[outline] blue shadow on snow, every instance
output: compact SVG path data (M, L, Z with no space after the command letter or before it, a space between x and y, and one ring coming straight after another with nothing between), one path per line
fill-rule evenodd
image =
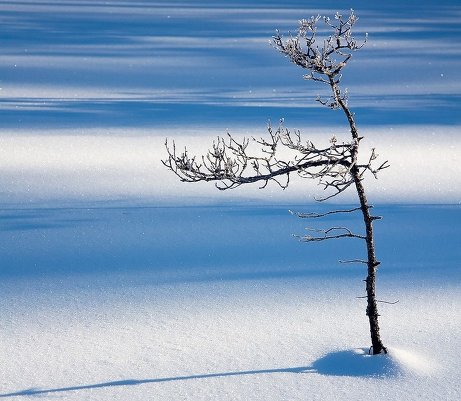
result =
M373 377L371 378L382 379L394 377L399 374L399 368L395 363L388 355L370 356L365 349L357 349L332 352L327 354L313 362L311 366L303 367L281 368L202 374L161 378L143 379L129 379L99 383L94 384L47 389L31 388L12 393L0 394L0 398L20 396L31 396L55 393L112 387L131 386L179 381L253 375L287 373L292 374L315 373L326 376Z

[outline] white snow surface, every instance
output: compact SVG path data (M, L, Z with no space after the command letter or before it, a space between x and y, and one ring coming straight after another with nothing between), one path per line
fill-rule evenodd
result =
M368 344L363 306L355 300L353 291L337 291L342 287L355 287L352 280L334 280L334 285L315 279L167 285L134 284L135 279L123 276L123 288L93 282L78 289L42 283L32 290L29 286L17 286L29 295L1 301L6 323L2 331L2 397L9 399L26 399L31 398L77 400L141 400L146 399L241 400L370 399L409 400L458 399L461 390L458 378L460 363L452 348L460 337L458 310L460 306L459 287L436 295L436 303L418 299L421 290L393 289L393 295L405 297L405 306L386 311L383 321L383 335L389 344L389 355L371 357L363 347ZM8 308L7 301L15 301L15 306Z
M332 15L345 7L344 1L200 0L140 1L26 0L18 2L0 1L2 56L0 60L0 398L7 400L78 400L93 401L197 400L432 401L461 399L459 344L461 340L461 236L460 53L459 0L386 1L352 4L360 18L356 33L362 38L369 31L369 42L353 59L343 77L362 136L363 158L375 147L381 161L389 160L391 167L365 181L374 213L384 217L375 224L377 255L380 262L377 285L382 336L388 355L368 356L370 341L364 299L364 265L338 264L338 260L364 258L363 244L350 240L313 244L298 243L291 234L304 234L306 227L346 226L355 232L362 230L360 216L350 213L328 218L324 223L295 218L288 210L310 212L357 206L353 191L336 200L342 204L318 204L312 200L324 194L316 183L294 178L286 191L270 184L263 192L253 185L221 193L208 183L185 185L162 165L165 138L200 155L216 137L228 131L237 138L266 135L266 122L284 117L287 128L301 130L304 139L327 145L334 134L341 142L350 140L342 114L323 109L313 100L322 89L302 80L300 72L267 45L276 28L284 32L295 29L298 20L318 13Z
M382 336L390 354L371 357L367 353L370 342L364 301L356 298L364 294L364 267L337 264L337 260L360 254L361 246L348 242L315 245L299 244L289 234L302 232L305 222L290 215L284 206L148 207L111 207L104 205L98 208L10 209L1 211L1 292L2 328L0 332L2 373L0 397L8 399L123 400L163 399L218 400L364 400L412 400L457 399L461 394L459 379L460 360L454 349L461 337L459 253L460 206L386 206L376 210L386 218L377 226L378 252L383 262L378 279L378 299L398 304L380 304ZM359 224L352 215L331 222L355 227Z
M226 136L225 128L198 128L176 129L129 129L98 129L72 130L20 132L5 132L0 139L0 187L0 202L5 205L46 203L111 201L163 205L191 205L229 202L284 203L310 202L325 195L315 180L309 180L292 177L290 188L283 191L273 182L262 192L257 185L240 187L236 190L223 192L216 190L212 183L184 184L163 166L161 161L167 158L164 139L169 138L171 148L173 140L180 152L187 146L190 152L199 156L206 153L217 136ZM392 167L381 172L377 181L370 173L367 180L370 198L377 202L404 203L461 203L461 164L457 162L461 151L458 127L431 126L427 127L401 126L387 128L365 127L362 131L366 139L362 142L363 158L368 157L372 148L376 148L381 163L387 159ZM339 140L349 142L347 131L340 127L321 127L313 128L292 127L301 129L304 139L327 147L334 134ZM240 141L245 137L263 137L268 133L264 123L260 128L229 130ZM343 202L355 202L355 194L351 191L336 199ZM260 152L260 147L254 146L255 152Z

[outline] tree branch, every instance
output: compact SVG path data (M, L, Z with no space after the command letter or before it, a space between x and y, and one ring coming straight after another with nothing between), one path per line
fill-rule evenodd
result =
M339 263L344 264L358 264L356 263L363 264L368 264L368 261L359 259L354 259L350 260L339 260Z
M280 52L289 58L295 64L310 71L303 78L326 84L330 84L330 78L334 78L336 85L341 81L341 71L352 57L352 53L362 48L367 41L367 35L360 45L352 35L352 28L358 20L358 18L352 9L346 18L338 12L335 16L336 21L334 24L328 16L323 18L323 23L333 30L333 34L327 37L323 41L323 48L316 45L318 33L317 28L318 23L321 18L319 15L299 21L299 26L296 36L290 35L289 39L284 39L277 30L273 39L273 46ZM338 107L337 102L327 102L319 101L323 104L328 107L334 108Z
M376 302L388 304L394 305L400 302L398 301L400 300L394 301L388 301L380 300L376 300ZM368 297L366 296L359 296L355 298L359 299L365 299Z
M352 233L348 228L344 227L333 227L326 230L309 228L305 229L307 230L324 234L321 236L315 236L307 235L303 236L297 235L293 236L303 242L318 242L332 239L347 238L355 238L365 240L366 238L365 236ZM339 231L339 233L337 234L334 233Z
M321 218L334 214L347 213L351 213L356 211L360 211L362 209L359 207L355 207L357 208L342 210L337 210L329 211L325 213L313 213L315 212L306 213L296 212L289 210L289 213L296 216L300 218Z
M167 159L161 162L171 170L184 182L215 181L218 188L222 190L231 189L247 183L262 182L261 188L266 187L271 180L284 189L289 185L291 173L295 173L304 178L318 178L326 190L331 187L338 189L338 194L343 187L350 185L351 181L347 174L350 170L351 160L351 144L340 144L332 143L331 147L321 148L317 147L310 141L302 143L299 131L292 133L287 129L281 126L274 132L270 124L268 130L269 138L252 139L254 143L260 146L259 151L249 151L250 139L244 138L240 143L229 134L227 140L218 136L207 153L199 158L189 155L187 148L182 152L178 152L174 140L170 146L168 139L165 143L168 155ZM279 156L281 146L293 152L293 158L286 160Z

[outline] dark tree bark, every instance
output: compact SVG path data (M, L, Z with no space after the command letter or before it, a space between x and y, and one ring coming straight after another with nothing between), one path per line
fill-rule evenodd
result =
M359 146L362 138L359 136L353 115L345 102L340 95L340 91L331 76L329 82L337 102L345 114L348 120L352 137L356 145L353 149L352 154L353 165L351 172L360 204L360 209L362 213L364 222L366 235L365 238L367 250L367 277L365 281L366 285L367 301L366 313L369 319L370 330L372 345L372 354L388 353L383 344L380 335L376 294L376 272L380 262L376 260L373 225L373 221L379 219L379 217L370 215L370 208L360 172L357 166L358 162Z

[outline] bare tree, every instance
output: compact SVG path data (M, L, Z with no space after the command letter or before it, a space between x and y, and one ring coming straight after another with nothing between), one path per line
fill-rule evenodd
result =
M316 146L310 141L302 141L300 131L291 132L281 123L276 131L269 125L267 138L237 140L229 134L224 138L218 137L206 154L200 157L191 156L186 148L179 153L173 141L171 145L166 141L168 158L162 162L184 182L215 181L218 189L225 190L235 188L243 184L259 182L264 189L271 180L283 188L288 187L292 173L304 178L318 179L328 194L318 201L332 198L353 187L357 193L359 204L356 208L330 211L326 213L294 213L301 218L315 219L337 214L360 212L363 216L364 234L352 232L348 227L333 227L323 230L314 230L312 234L298 237L301 241L313 242L344 238L362 239L366 243L367 258L342 261L346 263L362 263L366 265L368 274L365 280L367 306L366 311L369 321L372 346L369 353L378 354L387 352L381 340L378 319L377 299L375 294L376 272L379 265L375 252L373 222L381 217L370 214L372 206L368 203L363 181L365 173L370 173L376 177L379 172L388 167L388 162L376 163L377 155L373 148L364 163L359 161L359 151L361 140L355 121L355 117L348 105L348 93L340 87L343 71L355 51L362 48L367 38L359 44L353 36L352 29L358 19L352 9L347 17L337 13L333 19L317 16L301 20L295 36L282 37L278 31L273 38L273 46L292 62L308 71L304 78L326 85L331 90L329 98L316 98L320 104L331 109L339 109L346 115L352 140L340 143L334 136L330 141L330 145L325 147ZM331 33L323 39L319 39L318 28L322 21ZM256 143L258 150L253 149Z

